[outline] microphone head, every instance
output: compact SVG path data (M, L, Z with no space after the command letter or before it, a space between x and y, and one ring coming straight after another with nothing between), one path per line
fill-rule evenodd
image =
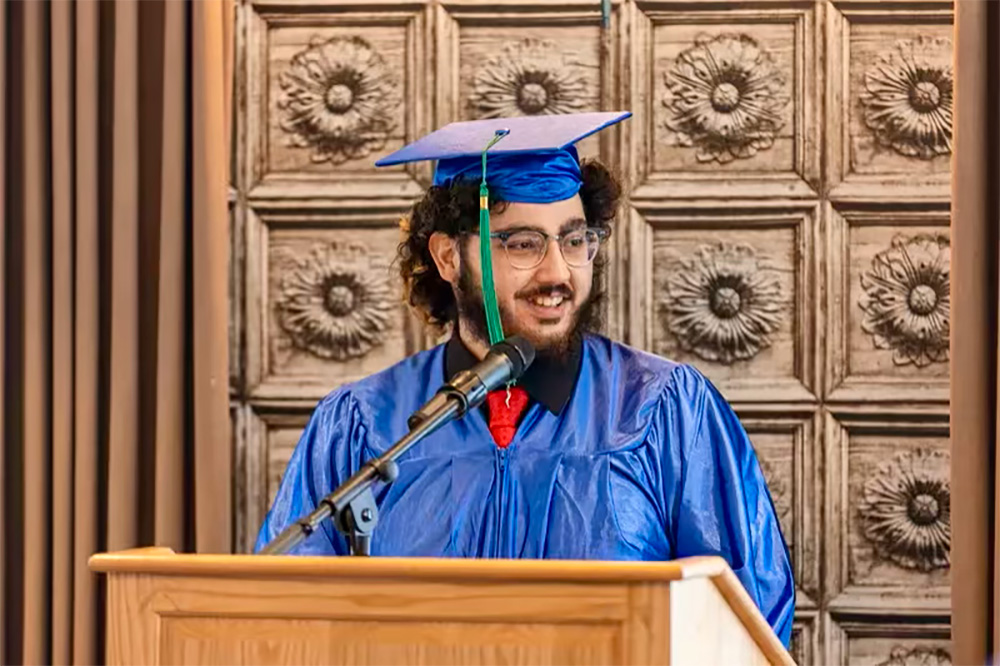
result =
M519 378L535 359L535 350L532 344L520 336L511 336L491 347L491 352L502 354L507 358L512 367L510 380L515 380Z

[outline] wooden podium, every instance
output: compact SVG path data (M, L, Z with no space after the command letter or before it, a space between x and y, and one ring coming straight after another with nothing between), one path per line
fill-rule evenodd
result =
M688 664L692 665L793 664L792 659L723 559L695 558L662 563L519 560L428 559L174 554L170 549L148 548L92 556L91 570L107 573L107 660L109 664L379 664L394 665L567 664Z

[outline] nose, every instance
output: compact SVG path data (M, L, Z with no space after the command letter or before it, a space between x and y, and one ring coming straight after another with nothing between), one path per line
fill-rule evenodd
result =
M535 273L535 280L544 284L554 284L569 283L571 276L570 267L565 261L558 243L555 239L549 239L549 246L542 261L537 267Z

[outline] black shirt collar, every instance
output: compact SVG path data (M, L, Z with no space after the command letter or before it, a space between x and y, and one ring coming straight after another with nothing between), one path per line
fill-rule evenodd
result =
M552 413L558 415L566 405L574 390L580 367L582 340L575 338L569 355L565 361L560 361L547 357L537 357L518 382L526 391L530 398L542 404ZM453 335L446 344L445 357L445 367L446 381L458 373L474 366L479 361L466 347L457 335Z

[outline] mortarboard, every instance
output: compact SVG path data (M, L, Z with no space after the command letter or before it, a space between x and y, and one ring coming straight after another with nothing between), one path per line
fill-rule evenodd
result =
M487 185L496 198L519 202L547 203L572 197L580 187L579 161L574 144L595 133L630 117L632 112L593 112L587 113L499 118L451 123L377 161L375 165L380 167L419 161L437 161L433 185L446 186L457 180L480 180L482 176L482 154L500 132L501 138L488 149Z
M582 183L579 160L575 144L584 138L630 117L632 112L624 111L496 118L451 123L375 162L378 167L421 161L436 161L433 185L446 187L457 181L480 181L480 222L479 226L483 297L491 346L504 338L494 291L488 203L490 191L498 199L513 202L548 203L568 199L578 192Z

